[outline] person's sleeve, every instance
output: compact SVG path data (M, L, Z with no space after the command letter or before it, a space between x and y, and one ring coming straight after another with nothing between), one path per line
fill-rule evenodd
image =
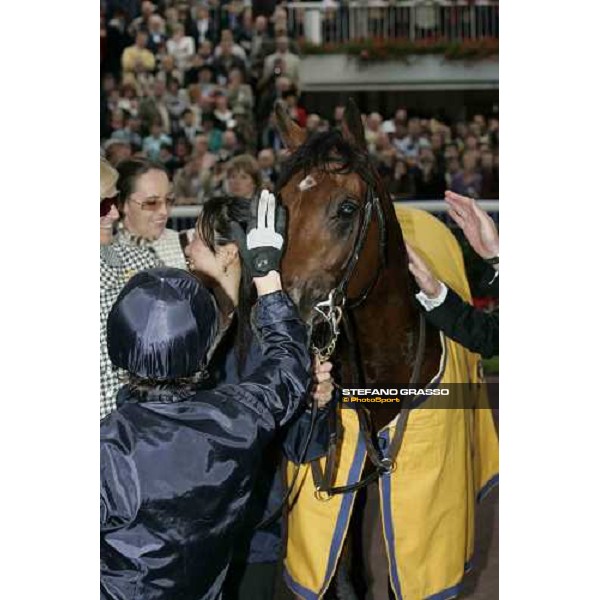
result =
M123 452L117 443L104 440L101 435L100 457L100 524L101 530L119 527L131 522L137 513L140 502L140 485L134 463L130 456Z
M276 427L284 425L293 417L308 392L311 379L310 370L311 366L306 325L301 320L296 307L283 290L259 297L253 311L253 322L257 340L262 349L262 359L252 374L238 385L230 387L236 391L239 401L255 411L262 421L261 426L272 432Z
M314 426L305 456L302 456L310 430L312 417L310 409L303 412L292 421L285 430L282 442L282 449L287 459L297 464L310 462L326 455L329 445L329 439L332 426L332 413L335 409L335 403L340 390L335 389L334 398L325 407L318 409Z
M439 306L425 313L426 320L439 329L449 337L471 351L478 353L487 358L499 354L499 318L497 313L487 313L477 309L470 304L464 301L449 287L445 301Z
M416 298L423 307L428 312L441 305L445 301L447 294L448 290L446 285L440 282L440 292L435 298L430 298L422 291L416 294Z

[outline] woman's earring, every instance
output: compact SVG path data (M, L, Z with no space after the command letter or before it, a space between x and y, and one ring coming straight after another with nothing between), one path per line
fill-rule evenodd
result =
M223 271L226 276L228 268L228 267L226 264L223 268Z

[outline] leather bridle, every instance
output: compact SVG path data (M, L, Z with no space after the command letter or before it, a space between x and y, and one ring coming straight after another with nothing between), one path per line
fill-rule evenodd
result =
M329 292L327 299L319 302L313 307L313 311L325 320L330 325L331 335L329 342L320 348L312 345L311 349L321 362L327 361L333 353L339 333L339 324L344 315L344 309L351 310L356 308L364 302L378 281L381 271L386 262L385 254L387 235L384 213L379 199L375 194L372 187L368 185L366 202L363 206L363 216L360 229L351 254L344 268L344 273L338 285ZM347 297L347 291L349 283L354 273L364 246L373 215L373 210L377 214L379 237L379 257L377 269L369 282L356 299L350 301Z
M363 206L363 216L360 229L340 283L329 293L327 299L316 304L312 310L329 324L331 336L327 344L320 347L312 346L312 351L321 363L328 360L334 352L340 331L339 325L341 320L352 357L351 362L359 385L363 386L364 378L360 364L353 323L349 311L358 307L365 301L376 284L386 263L386 253L387 231L381 201L369 184L366 200ZM316 489L315 495L318 499L325 500L336 494L353 492L367 485L382 475L390 473L395 469L397 456L400 450L409 414L412 398L406 398L403 402L397 418L395 432L386 455L384 456L373 434L372 420L368 410L360 406L356 408L360 430L364 438L367 455L375 467L374 471L357 483L341 486L334 486L336 453L338 441L341 437L341 427L335 407L330 413L331 417L329 443L324 472L318 459L310 463ZM379 255L377 269L369 282L363 289L356 299L347 299L348 285L354 273L364 247L374 211L377 217L379 236ZM426 331L424 316L420 312L419 337L415 361L409 384L416 384L419 379L425 351Z

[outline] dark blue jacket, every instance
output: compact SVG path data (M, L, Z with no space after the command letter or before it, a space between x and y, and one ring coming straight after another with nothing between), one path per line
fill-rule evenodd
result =
M310 383L310 358L307 348L306 329L290 299L282 291L259 298L254 313L254 322L264 355L259 367L251 376L238 385L223 385L211 390L183 396L161 392L143 402L136 401L136 394L126 388L122 395L124 403L101 422L101 598L113 600L205 600L218 598L248 505L264 449L280 425L289 422L305 397Z
M272 442L268 445L263 454L261 469L256 482L247 519L245 521L245 529L235 550L234 560L246 563L275 562L280 559L282 548L282 519L280 518L265 528L255 529L256 524L274 513L281 504L285 491L280 467L282 463L281 450L287 458L297 464L310 461L325 455L327 451L329 438L329 413L335 403L331 402L324 408L319 410L305 458L301 456L310 429L311 417L310 410L299 411L287 425L279 431ZM242 380L255 370L264 358L259 341L253 336L241 370L235 346L236 329L233 325L220 343L211 363L211 371L218 381L234 384ZM305 399L310 402L310 394Z

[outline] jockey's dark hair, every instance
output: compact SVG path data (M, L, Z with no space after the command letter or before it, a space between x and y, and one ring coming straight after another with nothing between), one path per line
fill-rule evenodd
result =
M233 221L239 223L245 230L250 214L250 204L248 199L231 196L215 196L203 203L196 225L197 232L212 252L216 254L216 246L236 242L231 225Z
M141 176L153 170L158 170L168 175L166 168L160 163L146 159L138 158L121 161L116 167L119 174L116 186L119 193L118 208L121 209L125 201L134 192L137 179Z
M211 198L203 204L196 226L197 233L212 252L216 255L217 247L236 242L231 225L235 222L239 223L245 232L250 215L250 203L248 199L232 196L216 196ZM237 332L235 344L235 350L237 355L238 375L241 375L246 361L251 338L250 314L252 305L256 298L256 293L252 285L252 279L248 270L242 260L241 262L242 274L237 311Z
M275 190L279 192L296 173L302 171L306 176L312 169L317 169L327 172L345 174L356 173L369 185L376 189L378 181L374 165L367 151L360 149L346 140L338 129L326 132L316 133L312 135L286 159L282 165L281 173Z

